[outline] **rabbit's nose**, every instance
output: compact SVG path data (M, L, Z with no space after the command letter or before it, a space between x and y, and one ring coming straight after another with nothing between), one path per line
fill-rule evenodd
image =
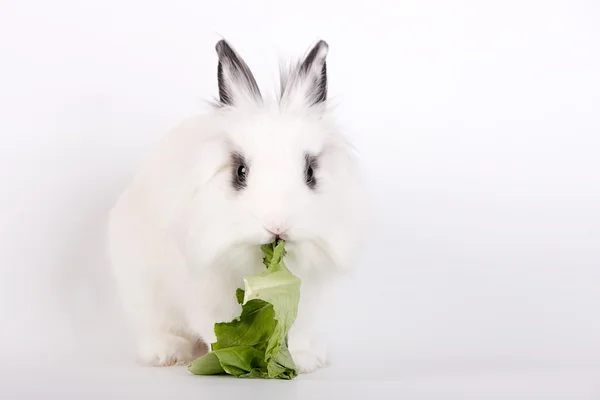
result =
M287 233L287 229L286 229L279 227L268 227L270 228L265 228L270 234L274 236L275 240L279 239L286 240L288 236Z

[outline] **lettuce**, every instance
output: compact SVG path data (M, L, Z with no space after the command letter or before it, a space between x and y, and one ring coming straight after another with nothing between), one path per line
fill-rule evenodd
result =
M286 254L284 241L280 240L274 243L260 246L264 256L263 261L267 270L257 275L244 278L244 290L238 289L235 294L242 307L241 315L232 321L215 324L214 331L218 340L211 345L211 352L193 361L188 369L194 375L210 375L227 374L242 378L294 379L297 375L297 369L287 346L287 335L296 318L300 294L301 280L288 270L283 260Z

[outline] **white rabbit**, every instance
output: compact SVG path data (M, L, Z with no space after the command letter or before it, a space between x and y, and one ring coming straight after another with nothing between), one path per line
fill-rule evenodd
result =
M289 334L289 348L300 373L311 372L329 363L322 322L334 314L324 297L339 274L350 269L358 256L364 216L363 189L359 164L351 145L337 129L327 109L326 41L319 41L301 61L282 73L280 92L274 99L264 99L248 66L225 40L217 42L219 100L216 108L205 115L189 119L173 130L158 149L151 154L111 211L109 225L109 248L113 275L126 316L135 334L138 356L144 363L161 366L188 363L198 356L198 345L216 341L213 329L216 322L229 321L238 316L241 309L235 298L236 288L243 287L242 277L264 271L260 246L279 237L286 240L286 263L292 272L302 279L301 298L297 319Z

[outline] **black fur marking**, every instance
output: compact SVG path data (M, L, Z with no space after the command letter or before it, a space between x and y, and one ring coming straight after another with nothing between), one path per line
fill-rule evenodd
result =
M232 186L236 191L240 191L244 189L248 184L246 183L249 171L249 167L244 158L241 154L236 152L231 154L231 180Z
M218 70L218 79L220 102L226 105L234 105L234 100L231 96L232 91L230 86L232 82L226 80L223 72L225 68L229 71L229 75L239 80L237 83L243 85L255 98L260 99L262 98L260 90L256 81L249 67L244 61L225 40L220 40L216 45L216 50L219 59Z
M228 94L228 92L226 89L226 85L224 81L223 72L223 67L221 62L219 62L218 65L218 81L219 93L220 103L228 105L232 105L232 101Z
M310 154L305 154L305 160L304 177L306 185L311 189L314 190L317 184L317 180L315 175L318 167L318 160L316 156L308 155Z
M320 103L325 101L327 97L327 73L326 62L323 62L323 65L321 69L321 78L317 84L318 86L317 93L315 97L315 101L316 103Z
M316 57L321 49L325 46L327 46L326 42L322 40L320 40L311 50L305 58L303 62L300 67L300 71L305 74L308 72L312 65L315 61Z

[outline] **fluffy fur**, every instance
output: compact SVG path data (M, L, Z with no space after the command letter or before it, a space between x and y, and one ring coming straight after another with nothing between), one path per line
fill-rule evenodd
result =
M264 271L259 245L273 241L278 234L287 240L287 263L292 272L303 279L298 317L289 335L290 351L301 372L310 372L328 363L322 324L336 311L328 308L326 296L339 275L353 266L361 241L364 200L359 166L352 147L338 130L327 109L326 98L327 82L325 63L328 47L322 40L298 63L283 74L280 96L264 100L248 67L226 41L217 44L220 103L212 112L189 119L174 129L144 163L111 212L109 227L109 239L112 270L124 309L137 340L139 357L145 363L153 365L171 365L189 362L198 355L198 342L215 342L213 323L232 320L241 312L234 295L244 276ZM235 153L245 159L247 175L244 187L235 189ZM307 154L315 159L313 188L306 183Z

